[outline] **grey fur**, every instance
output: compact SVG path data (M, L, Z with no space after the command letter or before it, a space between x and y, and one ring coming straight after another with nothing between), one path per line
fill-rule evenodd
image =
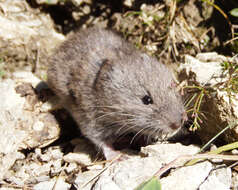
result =
M110 146L117 136L133 131L137 135L142 133L152 137L156 136L161 138L165 135L171 136L180 128L183 118L185 112L181 97L176 91L172 84L173 80L172 74L167 67L160 63L154 58L136 49L129 43L114 32L96 27L78 31L62 44L49 59L48 80L48 84L59 97L67 110L69 110L76 121L82 133L96 145L102 148L105 154L105 146ZM145 105L141 99L146 95L152 96L153 104Z

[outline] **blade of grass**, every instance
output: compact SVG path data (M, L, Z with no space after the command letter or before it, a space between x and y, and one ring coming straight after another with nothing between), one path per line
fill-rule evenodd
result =
M238 120L236 120L222 130L207 143L202 147L198 153L202 152L203 151L216 139L227 130L232 128L236 126L238 121ZM234 149L238 147L238 142L234 142L236 143L233 143L226 145L223 146L218 148L215 150L209 152L206 154L218 154L222 152ZM195 159L190 161L185 165L192 165L196 163L202 159Z

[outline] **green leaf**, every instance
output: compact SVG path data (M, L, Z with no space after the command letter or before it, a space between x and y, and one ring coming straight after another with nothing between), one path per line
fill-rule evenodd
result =
M135 189L136 190L162 190L161 187L161 185L159 181L156 177L154 177L149 180L145 182L144 182Z
M221 66L222 66L224 70L226 70L230 68L230 63L226 61L225 60L222 64L221 62Z
M235 8L231 10L230 13L232 16L238 17L238 8Z

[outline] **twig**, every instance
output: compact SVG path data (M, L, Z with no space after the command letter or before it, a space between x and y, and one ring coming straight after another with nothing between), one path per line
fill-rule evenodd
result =
M225 42L224 45L226 45L238 39L238 37L235 37Z

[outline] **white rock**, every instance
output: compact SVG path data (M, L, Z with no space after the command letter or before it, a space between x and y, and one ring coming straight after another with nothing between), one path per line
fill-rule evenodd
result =
M105 177L101 179L99 183L95 183L97 184L91 189L94 190L102 190L100 189L105 190L122 190L122 188L121 188L110 178Z
M42 81L31 72L23 71L17 71L13 73L13 77L17 83L21 83L25 82L26 83L30 83L34 88Z
M49 172L53 175L58 175L61 171L63 169L62 164L62 160L61 159L57 159L59 160L55 160L54 163L53 161L50 169L51 172Z
M173 144L166 144L156 143L158 144L150 145L141 148L141 153L149 156L153 156L158 158L161 162L166 163L167 163L177 158L178 156L183 155L191 155L196 154L199 150L200 148L193 145L187 146L185 146L179 143Z
M160 180L162 187L163 190L170 190L174 189L179 190L196 190L199 188L200 184L204 182L204 180L208 177L210 172L212 169L213 168L211 163L209 162L203 162L192 166L184 167L176 170L170 173L171 174L167 177L163 178Z
M53 189L54 185L55 185L55 181L43 181L45 182L41 182L34 186L33 189L36 190L40 190Z
M39 113L37 109L30 111L25 109L24 105L28 99L26 97L22 97L16 93L15 89L17 85L15 81L10 79L0 82L0 92L1 90L0 98L2 101L0 105L0 130L2 137L0 140L0 152L6 153L10 151L14 151L19 150L23 148L31 148L39 146L43 147L50 143L58 138L60 130L54 116L49 113ZM22 77L25 76L30 76L28 75L21 75Z
M71 185L65 182L63 178L60 177L55 180L47 181L39 183L33 187L33 190L49 190L47 189L51 190L49 189L62 190L66 190L70 189Z
M237 173L233 173L234 175L232 177L232 185L231 189L233 190L234 188L234 190L238 189L238 177Z
M92 161L90 155L89 155L86 153L69 153L63 157L64 161L66 162L73 163L77 163L84 166L92 164Z
M12 176L9 178L7 179L12 183L17 185L18 186L23 187L24 185L24 181L20 180L21 179L14 177L16 176Z
M162 168L162 163L156 158L154 157L142 158L135 157L137 158L132 158L127 160L118 162L114 165L110 167L99 176L99 179L95 178L97 179L95 183L92 182L85 186L85 189L90 189L90 186L93 186L93 189L110 189L110 188L114 189L131 190L135 188L141 183L146 180L148 180L161 166ZM94 171L92 176L90 177L85 177L85 173L79 174L75 181L76 184L79 189L82 189L82 186L89 181L94 176L95 176L100 173L100 169L99 171Z
M88 190L92 190L92 187L97 179L97 178L98 177L94 178L98 173L99 175L100 170L98 171L92 170L90 171L86 171L82 173L81 172L76 175L76 180L75 178L74 185L75 185L77 189Z
M76 138L71 141L71 144L75 145L75 147L73 151L73 153L68 153L68 154L64 156L64 161L71 163L73 163L74 162L84 166L91 165L93 161L93 156L97 155L95 149L93 145L89 143L89 141L85 139Z
M51 158L49 154L42 154L44 155L40 155L40 160L44 162L48 162L52 159Z
M64 153L58 150L56 151L57 150L53 151L53 153L52 158L56 160L59 159L63 159L63 155Z
M196 56L196 60L197 59L203 62L221 62L219 63L226 61L231 61L231 59L222 55L220 55L215 52L206 52L202 53L198 53Z
M149 155L151 157L142 158L136 157L132 157L129 159L115 163L103 172L101 174L101 170L94 170L82 173L79 173L74 183L75 183L78 189L88 190L89 189L97 190L100 189L133 190L141 184L149 179L160 169L167 163L177 158L178 156L183 155L193 154L197 152L198 148L194 146L185 146L178 144L161 144L151 145L142 149L143 154ZM213 182L213 186L228 187L231 185L231 177L229 168L226 172L219 171L215 174L211 173L214 167L210 162L207 161L196 164L192 166L184 166L171 171L168 176L164 177L160 179L162 186L162 190L169 190L173 189L180 190L196 190L200 188L201 184L207 185L205 181L211 179ZM224 179L225 182L221 182L226 185L221 186L219 181L221 172L225 174ZM212 180L214 175L218 176L216 180ZM222 188L218 190L226 190L226 188ZM99 176L92 180L94 176Z
M35 177L35 179L38 183L50 180L50 176L48 175L40 175L42 176Z
M185 55L185 63L180 66L179 69L180 71L184 69L188 77L189 75L190 77L190 73L193 73L196 77L196 81L202 86L206 84L214 85L218 83L223 81L225 79L221 79L220 76L222 75L223 71L221 64L221 62L203 62L189 55Z
M27 134L25 131L21 131L18 127L18 123L17 119L20 118L17 116L21 115L21 107L23 107L24 102L24 98L19 97L14 91L14 82L11 80L7 80L5 81L0 83L0 92L1 90L0 97L1 101L0 108L0 132L1 136L0 141L0 153L5 156L0 156L0 179L2 179L4 175L7 171L14 163L16 159L18 159L19 154L16 152L20 149L19 148L24 140L26 138Z
M98 164L94 164L90 166L87 166L87 169L90 170L101 170L105 167L102 165Z
M70 173L77 169L78 165L75 163L71 163L65 168L67 169L65 169L67 173Z
M42 131L44 128L44 123L40 121L36 121L33 125L33 130L38 131Z
M132 7L132 6L134 2L134 0L124 0L123 4L128 7Z
M36 163L32 163L30 166L29 164L28 173L31 174L32 172L32 175L37 176L45 175L49 175L52 163L48 162L50 163L47 163L42 165L38 163L38 164Z
M222 168L213 170L209 175L209 176L204 183L200 186L199 190L215 190L213 189L220 190L230 190L231 184L231 169L229 168L224 168L224 167Z

